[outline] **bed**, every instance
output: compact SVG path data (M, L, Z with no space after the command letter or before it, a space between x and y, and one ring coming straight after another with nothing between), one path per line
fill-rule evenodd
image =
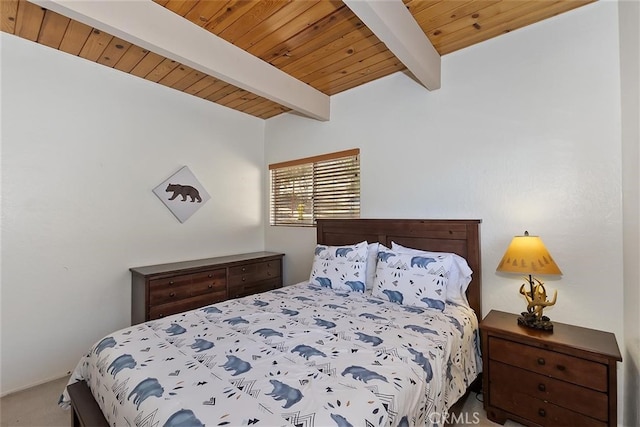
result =
M261 294L231 300L120 330L98 341L79 362L60 400L60 406L73 408L72 425L140 425L187 426L202 425L329 426L444 425L447 413L481 372L478 326L480 312L480 277L479 220L415 220L359 219L355 220L319 220L312 280ZM377 249L376 260L404 260L417 270L424 266L424 257L392 251L399 248L456 254L464 259L473 273L465 293L468 305L452 302L433 304L432 298L423 298L427 307L402 303L391 290L376 294L359 288L356 281L346 281L350 286L342 288L325 284L328 279L313 272L330 264L321 259L325 249L337 250L339 254L363 241L380 243L386 252ZM429 262L437 266L435 255Z

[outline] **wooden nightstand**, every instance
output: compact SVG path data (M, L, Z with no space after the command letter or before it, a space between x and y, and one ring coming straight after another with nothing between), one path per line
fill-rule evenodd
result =
M480 324L483 356L483 381L484 407L490 420L503 424L508 418L526 425L541 426L617 426L616 363L622 360L615 336L611 333L554 322L553 333L522 327L517 324L517 315L492 310Z

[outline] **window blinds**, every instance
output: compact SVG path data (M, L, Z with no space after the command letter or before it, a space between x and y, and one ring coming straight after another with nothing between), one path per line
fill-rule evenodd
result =
M360 174L359 149L353 149L324 155L269 165L271 177L271 198L270 225L309 226L314 226L317 218L360 218Z

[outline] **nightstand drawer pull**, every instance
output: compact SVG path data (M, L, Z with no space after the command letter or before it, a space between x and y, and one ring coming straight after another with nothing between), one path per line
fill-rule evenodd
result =
M541 383L539 384L538 385L538 390L542 392L546 391L546 387L545 384Z
M538 365L545 365L545 359L541 357L542 358L538 358L537 361Z
M208 287L209 289L213 288L213 284L209 284Z
M168 295L171 297L175 297L175 292L172 292Z
M170 281L169 284L170 286L174 284L174 281Z
M538 411L538 415L542 417L545 417L546 415L546 411L542 408L541 407Z

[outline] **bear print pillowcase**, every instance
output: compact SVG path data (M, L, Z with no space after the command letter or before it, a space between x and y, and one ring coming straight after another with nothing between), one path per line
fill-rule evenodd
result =
M309 282L322 287L334 289L334 290L364 292L366 288L366 274L368 243L366 240L355 245L335 246L317 245L315 249L314 259L311 271Z
M375 282L372 295L398 304L435 309L443 311L445 307L447 278L445 265L438 258L403 253L395 251L380 245L376 270Z

